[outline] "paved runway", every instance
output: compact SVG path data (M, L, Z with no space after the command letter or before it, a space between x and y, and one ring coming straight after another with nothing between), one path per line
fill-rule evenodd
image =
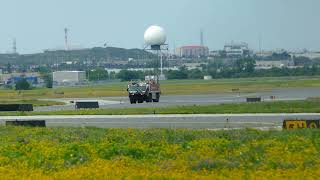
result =
M271 91L251 93L219 93L207 95L165 95L161 96L159 103L151 103L135 104L133 105L129 103L128 97L112 97L90 98L77 98L55 99L47 99L45 100L61 101L67 103L67 105L63 106L39 107L35 107L35 111L43 111L66 110L70 110L74 109L74 104L71 104L70 101L84 101L88 100L99 101L100 107L105 109L118 108L129 108L158 107L162 107L182 105L206 105L211 104L232 103L236 103L245 102L247 97L261 97L265 101L271 101L270 96L274 96L277 98L274 100L303 100L309 97L320 97L320 88L281 88L279 89L275 89Z
M83 115L61 116L4 116L0 117L0 125L4 125L6 121L39 120L45 120L47 127L87 127L110 128L181 128L204 129L238 128L281 128L283 120L288 119L320 119L320 113L305 113L291 114L285 113L283 114L209 114L187 115Z

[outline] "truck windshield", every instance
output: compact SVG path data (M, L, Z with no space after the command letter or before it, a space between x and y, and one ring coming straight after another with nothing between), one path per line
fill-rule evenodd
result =
M142 91L146 91L146 86L131 86L133 85L129 86L129 91L136 91L141 92Z

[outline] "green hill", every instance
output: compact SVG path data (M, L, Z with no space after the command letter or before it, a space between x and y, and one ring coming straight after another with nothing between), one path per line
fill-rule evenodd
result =
M49 51L44 51L43 53L27 54L0 54L0 64L2 65L10 63L11 64L25 64L29 65L34 64L51 64L68 61L77 61L81 62L90 61L96 61L94 62L105 61L128 60L129 58L138 59L149 59L155 57L152 53L139 49L128 49L112 47L103 48L99 47L95 47L90 49L73 50L67 51L63 50Z

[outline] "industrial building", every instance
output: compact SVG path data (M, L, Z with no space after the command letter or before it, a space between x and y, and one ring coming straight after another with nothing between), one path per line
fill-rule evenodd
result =
M35 85L42 82L43 81L39 73L13 73L9 74L0 74L0 83L3 84L13 84L19 81L20 80L25 79L30 83L34 85Z
M294 64L293 61L289 60L282 60L280 61L256 61L255 69L263 69L280 68L293 67Z
M193 69L203 70L202 67L204 65L208 65L208 63L183 63L182 66L187 68L187 70L195 70Z
M86 81L86 75L85 71L56 71L58 72L53 72L53 82L58 85L73 85L81 83Z
M291 55L297 57L306 57L312 59L320 58L320 51L311 51L303 50L305 51L300 51L290 52Z
M190 58L194 58L205 57L209 56L209 48L205 46L183 46L177 49L176 50L176 55L180 57Z
M231 42L233 43L229 43L224 46L224 51L227 57L239 57L248 56L250 55L250 51L247 43L235 43Z

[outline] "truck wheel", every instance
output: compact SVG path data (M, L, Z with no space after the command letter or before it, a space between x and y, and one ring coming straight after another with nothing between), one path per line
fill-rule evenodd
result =
M159 102L160 96L160 94L158 92L156 95L156 99L153 99L153 102Z
M138 101L138 103L143 103L144 99L143 101L143 98L139 98Z
M132 104L136 104L136 100L134 98L130 98L130 103Z
M152 95L149 95L148 97L147 95L146 102L152 102Z

